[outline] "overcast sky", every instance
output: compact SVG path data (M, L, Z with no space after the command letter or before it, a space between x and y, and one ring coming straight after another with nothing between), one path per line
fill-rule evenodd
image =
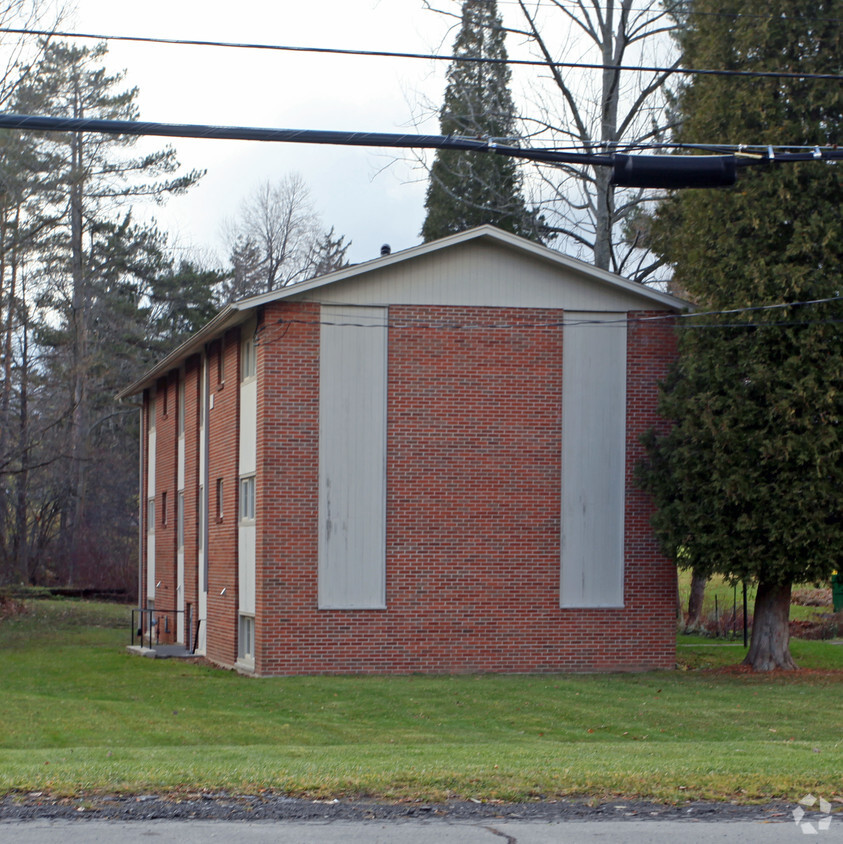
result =
M445 63L378 58L344 57L221 48L112 43L109 48L108 69L127 69L127 83L138 87L141 118L153 121L311 129L340 129L392 132L415 131L425 97L438 105L444 86ZM215 251L220 262L225 259L220 233L222 221L233 213L242 198L262 182L298 171L308 184L322 221L353 242L348 258L355 262L375 258L384 242L399 250L419 243L426 183L422 172L395 158L413 156L410 152L247 142L176 139L173 143L185 168L207 169L207 175L187 196L171 200L153 213L180 247ZM415 52L449 50L453 40L449 19L424 10L422 0L191 0L146 0L141 4L104 0L76 0L76 11L63 28L92 33ZM439 132L435 118L418 127L423 131ZM142 141L160 148L162 138Z

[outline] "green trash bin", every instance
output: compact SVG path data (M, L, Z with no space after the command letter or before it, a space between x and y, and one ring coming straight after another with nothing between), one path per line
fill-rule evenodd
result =
M835 572L831 577L833 610L835 613L843 611L843 574Z

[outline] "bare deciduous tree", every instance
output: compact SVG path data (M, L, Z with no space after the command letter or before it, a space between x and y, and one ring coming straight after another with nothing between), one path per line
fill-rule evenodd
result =
M648 0L547 0L541 4L516 0L525 29L515 30L544 62L548 72L533 88L532 100L523 117L527 134L534 140L600 154L664 140L669 132L670 121L666 86L679 62L671 34L675 24L668 3ZM545 195L543 206L555 229L569 244L589 253L594 265L642 280L661 263L641 250L641 243L628 236L636 212L652 197L641 190L617 190L611 185L609 168L567 165L539 169ZM560 67L560 62L598 65L597 69ZM663 66L664 70L628 69Z
M225 226L233 269L232 278L224 292L224 298L233 299L277 289L308 277L312 255L323 234L318 216L314 209L308 187L300 175L292 173L275 183L265 182L242 202L238 216Z
M543 64L520 69L513 86L520 117L522 143L604 154L666 139L671 129L667 86L678 63L677 47L670 35L676 23L671 11L674 0L517 0L503 12L511 57L531 57ZM527 185L544 218L544 232L558 236L553 245L602 267L642 281L662 263L645 249L645 238L636 235L638 214L654 196L640 190L616 189L610 184L610 169L581 165L537 165ZM457 6L427 3L427 9L458 18ZM647 71L642 67L661 67L665 69Z

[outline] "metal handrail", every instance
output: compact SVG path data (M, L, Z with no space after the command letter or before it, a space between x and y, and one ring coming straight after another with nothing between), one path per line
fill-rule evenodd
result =
M140 607L132 609L131 626L131 642L133 646L139 642L141 646L145 645L151 648L160 643L161 620L163 619L166 634L170 634L170 617L174 616L176 620L179 615L186 616L184 629L185 639L185 648L190 654L195 653L198 636L198 629L194 632L194 609L191 605L189 610L163 609L156 607Z

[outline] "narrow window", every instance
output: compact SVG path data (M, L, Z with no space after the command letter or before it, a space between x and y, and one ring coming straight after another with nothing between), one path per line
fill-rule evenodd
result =
M198 529L197 543L199 552L203 552L204 546L205 522L206 510L206 505L204 493L204 486L199 486L199 496Z
M239 615L238 657L239 660L250 664L254 664L254 618L246 615Z
M251 335L243 341L241 348L241 377L244 381L256 375L256 353L254 335Z
M179 549L184 549L184 492L178 492L177 505L177 544Z
M222 520L224 515L223 488L223 479L219 478L216 486L217 494L217 516L219 520Z
M180 437L184 436L185 428L185 383L182 377L179 379L178 394L178 436Z
M255 482L255 476L241 478L240 483L240 518L241 522L254 522L256 515Z
M148 498L147 525L148 533L155 533L155 503L154 498Z
M162 526L167 526L167 493L165 490L162 494Z

